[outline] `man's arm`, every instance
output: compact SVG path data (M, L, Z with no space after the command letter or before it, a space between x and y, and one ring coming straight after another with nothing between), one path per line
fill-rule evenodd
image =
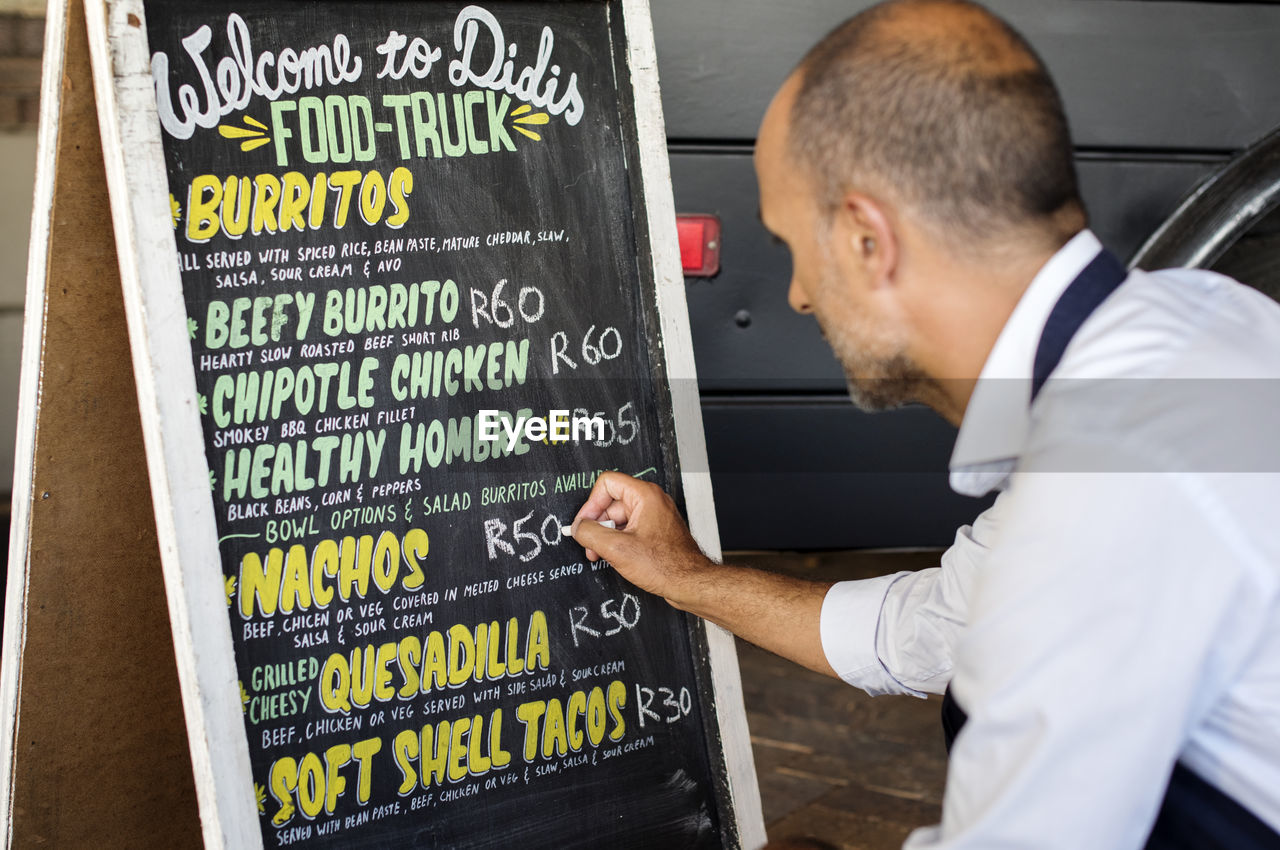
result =
M667 494L655 485L618 473L603 473L573 522L574 538L585 546L589 560L605 559L628 581L667 600L672 605L718 624L746 640L821 673L836 676L824 652L819 625L824 599L832 583L808 581L743 567L716 564L701 552ZM614 520L619 529L603 528L597 520Z
M627 580L670 601L675 606L715 622L747 640L819 672L837 677L874 695L941 693L950 679L954 644L968 618L969 593L998 529L1001 498L971 525L961 528L937 568L840 583L812 582L745 568L718 565L703 556L669 498L659 487L616 473L604 473L575 519L575 538L586 546L588 558L605 557ZM609 530L591 520L616 521L620 530Z

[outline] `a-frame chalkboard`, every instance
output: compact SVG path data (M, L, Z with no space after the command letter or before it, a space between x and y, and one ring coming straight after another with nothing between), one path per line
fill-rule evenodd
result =
M561 533L600 470L618 469L659 482L678 496L703 547L719 554L680 272L648 8L644 0L541 2L185 2L181 0L88 0L85 9L103 153L152 501L195 787L205 845L340 847L756 847L764 837L731 638L629 586ZM11 583L6 628L8 835L19 842L22 716L23 667L37 650L27 568ZM509 435L510 425L562 411L600 431ZM14 551L33 552L43 531L32 525Z

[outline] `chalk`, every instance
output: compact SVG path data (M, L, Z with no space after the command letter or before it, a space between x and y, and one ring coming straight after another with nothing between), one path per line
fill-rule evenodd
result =
M599 525L606 528L615 529L616 525L614 521L610 520L599 521ZM561 526L561 532L563 536L572 536L572 525Z

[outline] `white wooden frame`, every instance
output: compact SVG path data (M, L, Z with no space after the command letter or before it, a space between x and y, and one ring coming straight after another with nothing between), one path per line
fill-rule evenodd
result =
M26 630L27 579L30 545L30 512L34 486L37 416L39 404L41 353L43 349L46 288L60 106L68 0L49 0L44 41L37 157L28 262L12 500L12 514L8 558L3 640L4 665L0 670L0 740L0 788L7 845L12 846L14 753Z
M262 846L225 597L216 528L201 427L175 238L169 217L168 186L150 64L142 0L85 0L97 107L155 517L204 840L207 847L255 848Z
M85 0L99 117L153 499L184 706L206 847L261 848L261 838L239 696L205 454L191 448L203 444L180 280L177 247L169 217L167 181L153 87L142 0ZM657 303L671 388L682 481L693 533L706 552L718 558L720 550L704 441L678 244L648 0L621 0L636 110L641 175L656 277ZM754 849L765 844L765 834L734 645L728 631L704 623L722 751L741 846Z
M691 531L705 553L719 562L721 551L707 456L674 207L649 0L622 0L636 117L640 175L644 191L665 360L670 387L682 482ZM761 848L767 840L757 779L745 713L738 660L732 634L715 624L700 620L706 636L720 739L732 804L742 847Z

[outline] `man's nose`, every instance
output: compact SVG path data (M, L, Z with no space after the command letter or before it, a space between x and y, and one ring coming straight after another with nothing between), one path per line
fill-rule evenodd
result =
M812 313L812 307L806 294L798 284L794 275L791 280L788 295L788 302L792 309L798 313L804 314L808 314Z

